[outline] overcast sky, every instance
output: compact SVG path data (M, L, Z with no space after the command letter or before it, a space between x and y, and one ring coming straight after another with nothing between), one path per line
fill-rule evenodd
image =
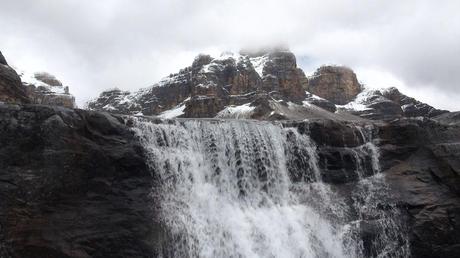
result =
M437 107L460 111L460 0L431 1L391 0L382 1L332 0L311 1L303 0L260 1L240 0L81 0L0 0L0 49L11 65L30 71L47 71L55 75L70 87L80 106L89 99L97 96L102 90L115 87L132 90L148 86L165 76L183 67L190 65L196 55L202 52L216 55L225 50L237 51L241 48L279 44L288 45L298 58L298 63L308 75L321 64L342 64L353 68L362 82L371 87L397 86L403 92Z

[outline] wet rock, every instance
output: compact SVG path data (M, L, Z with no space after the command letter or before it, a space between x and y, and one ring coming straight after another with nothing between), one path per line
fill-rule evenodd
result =
M33 105L24 106L0 105L0 194L2 198L0 205L0 238L5 239L5 245L2 251L14 257L151 257L158 253L157 247L162 240L161 226L153 220L155 213L151 207L154 202L149 195L152 188L152 175L146 165L142 150L129 130L123 123L123 119L104 113L97 113L56 107Z
M413 120L402 120L379 128L383 146L381 148L381 158L392 193L396 196L400 206L404 208L409 219L411 252L413 257L456 257L460 252L459 242L460 238L460 212L460 158L460 133L457 127L443 125L430 120L411 119Z

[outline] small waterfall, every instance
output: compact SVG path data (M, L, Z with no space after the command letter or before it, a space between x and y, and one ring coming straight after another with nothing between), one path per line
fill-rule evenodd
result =
M166 257L365 257L369 256L398 257L392 245L395 235L391 233L398 225L392 222L396 214L380 212L377 194L385 185L379 174L378 151L372 141L366 138L365 145L356 148L356 158L372 155L375 179L367 179L361 171L358 187L354 190L352 207L327 184L323 183L318 161L317 147L307 134L300 134L296 128L284 128L280 125L266 122L230 121L225 122L200 120L172 121L157 124L137 118L134 128L148 155L148 162L160 182L159 188L154 190L153 195L160 204L159 210L161 219L168 229L171 238L170 245L163 253ZM380 221L379 236L371 242L373 253L366 253L363 240L358 236L363 223L368 219L366 214L370 214L370 219ZM353 222L346 217L355 209L358 216ZM360 130L365 136L366 130Z
M359 179L358 183L352 195L353 203L358 215L358 222L365 225L360 225L362 231L371 230L379 233L366 239L367 243L362 243L368 246L363 255L367 257L409 257L409 244L401 215L396 205L392 200L390 192L384 176L381 172L379 161L380 155L379 151L375 144L372 135L375 129L370 125L365 128L358 126L354 127L359 131L364 144L354 150L356 154L357 172ZM362 163L362 159L363 153L369 153L370 155L373 174L366 178Z

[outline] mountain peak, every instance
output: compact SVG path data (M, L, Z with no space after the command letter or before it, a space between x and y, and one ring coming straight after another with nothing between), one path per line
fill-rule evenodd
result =
M156 115L162 117L207 117L269 119L267 120L320 118L358 120L363 118L376 119L388 119L404 116L433 116L442 112L406 96L393 89L385 91L372 91L363 88L353 70L349 67L329 65L320 67L308 78L297 65L296 56L285 47L269 47L271 48L245 49L238 53L224 52L217 58L206 54L199 54L190 66L166 77L152 87L135 92L117 91L104 92L98 98L88 103L88 109L127 114Z

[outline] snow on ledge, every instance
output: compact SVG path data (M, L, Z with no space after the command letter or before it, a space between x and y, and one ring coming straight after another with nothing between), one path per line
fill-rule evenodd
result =
M170 119L175 118L183 114L184 114L185 106L186 108L185 103L183 104L175 107L175 108L168 110L167 110L163 112L157 117L165 119Z
M215 118L231 118L242 119L246 119L250 118L255 108L254 106L250 106L251 103L247 103L242 105L236 106L228 106L217 114Z

